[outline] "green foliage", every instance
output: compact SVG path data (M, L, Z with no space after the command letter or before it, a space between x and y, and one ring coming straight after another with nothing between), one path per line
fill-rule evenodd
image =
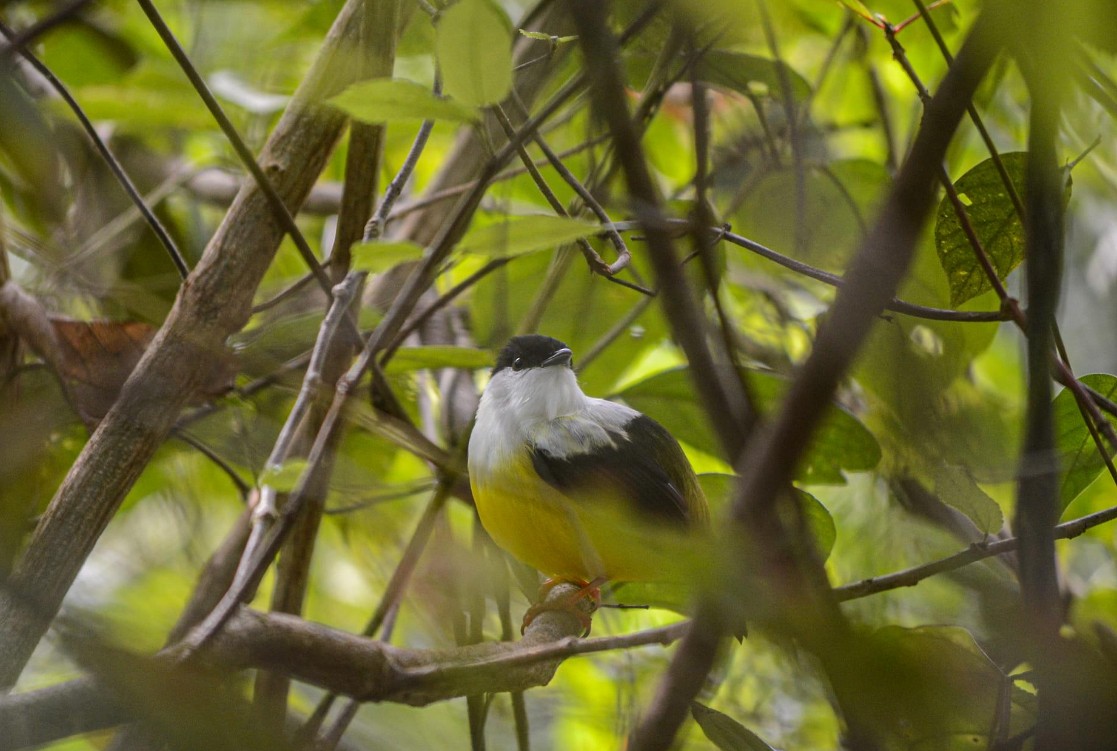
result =
M491 367L493 358L490 352L471 347L458 347L443 345L431 345L418 347L402 347L393 355L386 372L392 374L424 369L443 368L459 368L467 370L474 370Z
M373 123L422 120L426 119L456 122L470 122L476 120L478 114L471 108L449 99L437 96L428 88L407 80L376 79L352 84L340 93L327 100L357 120Z
M1061 509L1065 509L1098 475L1105 467L1105 462L1081 413L1076 397L1070 389L1064 389L1055 397L1053 406L1057 449L1061 465L1062 477L1060 488ZM1117 395L1117 378L1108 374L1089 374L1080 378L1083 385L1110 399ZM1117 418L1106 416L1111 425L1117 426ZM1112 448L1105 448L1108 459L1113 457ZM1098 432L1103 446L1108 446L1105 438Z
M525 216L506 216L494 222L472 227L457 245L460 252L495 257L505 257L550 249L590 235L600 231L600 227L595 223L579 219L549 215L529 215Z
M415 261L420 259L423 253L423 248L417 244L408 241L382 242L356 243L351 250L353 258L352 268L356 270L367 271L371 273L381 273L407 261Z
M720 448L710 430L700 406L694 400L692 383L687 368L675 368L652 376L620 391L617 396L635 408L659 421L681 440L709 454L719 455ZM844 484L843 471L871 470L880 459L880 449L871 433L854 417L840 408L832 408L824 419L795 477L801 482L821 484ZM744 375L761 410L767 412L776 407L787 386L783 380L769 373L749 371Z
M691 714L707 738L721 751L775 751L754 733L727 715L697 702L691 704Z
M816 550L823 560L827 558L833 548L838 532L833 518L827 509L816 497L796 487L794 493L805 521L812 534ZM711 473L699 474L700 483L710 505L713 518L722 518L728 515L739 479L734 475Z
M498 103L506 97L512 87L511 25L502 8L490 0L461 0L440 16L438 28L436 52L446 91L449 95L467 104L479 107Z
M935 94L949 65L911 0L749 2L676 0L624 42L618 60L643 151L693 300L710 324L695 340L732 343L743 380L769 428L778 415L799 413L786 395L830 321L836 289L723 240L699 258L697 241L720 224L787 257L845 277L921 127L923 105L901 61ZM739 482L698 397L662 286L616 148L584 92L557 109L539 132L623 231L632 262L611 280L591 270L575 241L586 240L610 264L619 257L598 218L532 142L525 147L569 216L558 216L519 161L506 164L405 322L480 270L487 270L380 363L402 415L386 416L384 395L365 378L352 389L335 446L305 592L303 617L357 633L385 595L435 489L461 467L461 442L494 353L515 333L544 332L568 343L585 393L621 401L652 416L682 441L712 507L711 544L694 545L695 558L736 553L741 531L725 520ZM178 748L259 741L248 679L217 682L134 655L157 651L262 484L287 494L306 469L314 409L293 456L272 470L264 465L298 392L328 301L286 237L247 308L230 311L219 287L208 287L199 334L227 316L245 324L218 352L191 352L221 370L182 413L160 418L177 429L142 471L95 547L71 594L70 621L98 625L107 642L87 652L62 630L40 647L16 692L91 672L150 716ZM1018 481L1046 465L1019 455L1027 400L1022 334L1015 324L939 319L1001 308L951 202L939 192L934 226L918 230L916 258L895 297L937 310L933 318L886 312L876 320L792 475L799 513L835 586L927 565L973 542L912 499L921 487L992 536L1013 516ZM662 625L691 612L700 583L749 613L749 639L729 644L679 745L755 750L837 748L850 731L832 699L843 688L880 733L882 749L1006 748L1031 732L1038 715L1020 612L1020 567L996 558L841 605L853 631L830 664L765 620L771 592L737 591L730 568L700 569L682 586L623 582L613 600L671 609L598 611L593 634L611 636ZM65 106L23 62L0 76L0 551L0 579L19 562L49 501L67 486L99 416L80 414L82 388L100 388L122 355L107 338L56 367L6 304L17 287L52 315L35 320L61 335L56 317L161 325L176 295L191 299L200 287L183 285ZM369 272L357 322L366 337L394 306L411 270L433 251L462 194L504 142L488 108L502 101L514 123L540 108L591 62L562 3L545 12L501 0L401 4L393 73L312 100L383 128L372 207L411 150L419 120L436 125L379 241L352 245L352 268ZM65 82L198 274L220 269L231 207L258 202L233 151L138 7L123 0L102 0L34 39L30 47ZM1052 27L1040 49L1015 37L1033 31L1005 21L1003 32L1040 61L1030 85L1012 53L1002 55L973 102L1022 201L1032 89L1054 70L1066 95L1055 152L1062 162L1096 147L1077 165L1068 210L1061 334L1082 384L1116 400L1112 254L1116 22L1106 0L1072 0L1058 14L1075 39L1063 50ZM264 148L322 47L343 0L156 3L272 179L308 169ZM486 553L465 479L459 476L394 610L393 645L450 650L468 639L499 640L535 597L534 570L510 586L497 555ZM532 748L617 748L650 705L675 650L648 647L567 658L548 687L526 692ZM1110 524L1058 545L1069 615L1062 632L1057 716L1103 740L1113 713L1117 554ZM984 143L965 120L942 161L992 266L1025 312L1026 228ZM1070 389L1053 398L1060 511L1075 518L1117 506L1106 463L1114 447L1096 444ZM342 742L371 747L449 747L467 744L471 726L462 701L421 708L364 704ZM338 217L351 146L342 136L296 221L334 279ZM979 13L998 13L994 3L924 3L948 50L956 54ZM508 696L486 697L485 738L493 748L509 747L518 732ZM3 3L2 20L18 32L58 10L58 3ZM611 31L620 34L650 7L641 0L611 2ZM288 708L308 716L321 696L319 688L295 681ZM709 145L702 154L692 82L704 88ZM280 575L270 568L250 606L267 610ZM366 47L344 45L331 63L348 72ZM101 733L44 746L83 749L110 743ZM880 27L887 20L904 52L893 50ZM276 233L271 213L255 232Z
M969 473L964 468L943 465L935 469L934 478L935 493L946 503L967 516L977 527L982 532L989 534L998 532L1004 524L1003 514L999 505L980 488Z
M974 234L1000 280L1005 279L1024 259L1025 231L1014 201L994 160L990 157L966 173L953 184ZM935 240L940 260L950 282L950 301L953 308L992 288L991 284L971 240L949 196L944 196L939 205L935 226ZM1024 173L1027 155L1023 152L999 154L999 159L1018 197L1024 195Z

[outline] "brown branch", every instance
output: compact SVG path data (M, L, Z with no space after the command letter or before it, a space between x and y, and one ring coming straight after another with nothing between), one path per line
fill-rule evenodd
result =
M244 608L235 614L226 628L211 641L203 655L206 666L225 672L251 668L266 669L360 701L387 701L419 706L472 694L517 691L549 683L560 663L567 657L651 645L667 645L680 638L690 626L685 622L624 635L586 639L576 638L584 626L569 613L548 610L535 619L519 642L492 642L451 649L406 649L350 634L284 614L266 614ZM5 751L138 718L122 709L109 691L84 677L66 684L0 698L0 727L14 731L0 735L0 751ZM576 587L562 584L553 591L552 598L571 594ZM174 652L154 658L165 666L176 663ZM57 722L67 716L72 722Z
M186 282L164 324L122 390L117 401L84 448L45 513L0 600L0 686L12 685L48 626L83 563L133 483L170 430L181 409L202 386L223 352L227 336L241 328L249 315L253 295L282 238L283 227L257 185L246 185L210 242L203 257ZM358 0L350 0L339 14L319 56L272 135L260 159L287 206L298 207L316 179L344 125L344 115L317 102L351 82L352 72L344 62L343 46L356 35L355 10Z

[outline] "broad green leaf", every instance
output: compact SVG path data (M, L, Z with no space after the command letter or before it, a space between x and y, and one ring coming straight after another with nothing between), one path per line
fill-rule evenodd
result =
M626 388L617 395L633 407L662 423L676 438L710 454L720 455L721 449L709 428L705 415L696 400L693 386L686 368L682 367L662 372ZM874 468L880 460L880 448L872 434L854 417L842 409L835 406L827 412L795 476L798 481L817 484L844 484L843 471L862 471ZM787 386L787 382L771 374L748 370L746 375L749 385L762 410L767 411L776 408Z
M823 561L828 559L837 537L837 529L832 516L826 507L813 495L794 487L794 492L799 501L806 521L813 534L817 551Z
M954 186L962 203L966 206L966 214L975 233L999 278L1003 279L1022 262L1025 251L1025 230L994 162L991 158L975 166L955 182ZM949 280L951 305L955 307L992 288L989 281L966 234L949 197L944 196L938 208L935 226L935 240L940 262ZM1010 152L999 156L1019 196L1023 196L1024 175L1027 159L1026 152Z
M394 241L392 242L371 242L354 244L351 249L353 269L373 273L381 273L401 263L417 260L422 257L424 250L420 245L406 241Z
M774 751L774 749L754 733L727 715L697 702L691 702L691 714L707 739L721 751Z
M488 0L462 0L444 13L439 20L436 41L436 52L446 92L459 101L478 107L491 105L502 101L509 93L512 83L511 26L502 9Z
M1000 531L1005 521L999 504L984 492L965 468L960 466L939 465L934 472L934 481L935 491L942 501L964 514L984 533L988 534Z
M491 352L482 349L444 345L429 345L431 346L402 347L395 352L386 369L387 374L392 374L428 368L459 368L473 370L491 367L493 362L493 356Z
M711 84L749 95L755 93L751 85L759 83L767 87L770 97L781 98L783 94L782 77L785 73L792 95L798 101L810 96L811 88L809 83L786 63L737 51L715 49L707 52L697 65L697 76Z
M260 475L259 486L269 485L280 493L287 493L294 489L300 477L308 464L306 458L293 458L283 462L279 467L269 467Z
M579 219L549 215L522 215L508 217L507 220L470 229L458 244L458 249L464 252L496 257L504 257L548 249L600 232L600 227L595 223Z
M477 118L477 113L473 109L453 100L440 97L424 86L408 80L384 79L369 80L353 84L327 101L359 121L371 123L422 120L443 120L457 122L471 122Z
M1060 499L1063 510L1089 485L1106 466L1079 410L1073 393L1068 389L1063 389L1055 398L1053 403L1057 448L1061 462L1062 478L1060 485ZM1110 399L1117 398L1117 377L1107 374L1092 374L1079 377L1082 383ZM1111 424L1117 427L1117 418L1106 415ZM1103 445L1108 446L1103 437Z

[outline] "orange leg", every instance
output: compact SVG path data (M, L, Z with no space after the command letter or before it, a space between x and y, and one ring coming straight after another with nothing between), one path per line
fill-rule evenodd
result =
M582 637L589 636L592 623L592 615L597 609L601 602L600 586L608 580L604 577L599 577L589 582L559 578L549 578L540 586L539 601L531 606L525 614L521 630L521 635L534 619L543 612L554 611L569 613L578 619L584 628ZM552 601L547 601L547 596L554 587L561 583L574 584L580 588L576 591ZM590 598L592 605L591 611L587 612L580 606L581 600Z

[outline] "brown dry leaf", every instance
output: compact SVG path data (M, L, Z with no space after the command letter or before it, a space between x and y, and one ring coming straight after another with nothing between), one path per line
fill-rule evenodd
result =
M142 322L81 321L51 315L51 323L57 339L59 356L56 366L61 377L65 381L84 420L101 418L113 404L124 382L139 360L155 332L154 327Z

